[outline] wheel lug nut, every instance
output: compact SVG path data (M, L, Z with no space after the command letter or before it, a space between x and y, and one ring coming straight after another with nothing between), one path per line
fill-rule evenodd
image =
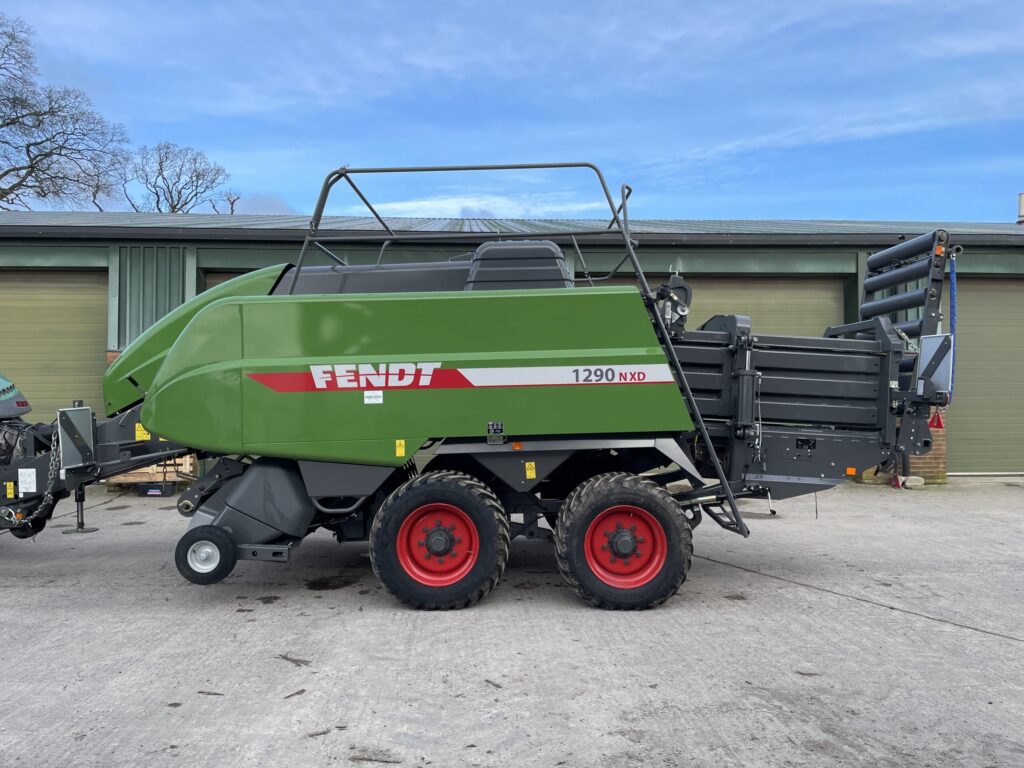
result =
M438 561L440 563L438 564L443 564L445 561L444 557L440 557Z
M617 522L616 525L616 530L621 530L622 528L622 527L621 523Z
M425 546L425 542L422 540L418 541L418 547L423 547Z
M451 551L449 554L449 557L455 559L453 558L457 557L457 553L455 551Z
M638 537L637 540L638 543L644 543L645 540L644 537Z
M613 554L610 558L610 562L614 563L617 562L617 559Z
M425 559L429 560L430 558L431 560L431 555L428 551L426 554L425 552Z
M601 546L602 551L605 551L609 549L608 545L606 544L605 544Z
M442 526L441 519L440 521L439 519L435 521L435 527L440 527Z
M461 538L459 537L455 537L454 539L454 543L458 544L462 542Z
M637 526L635 525L631 525L629 530L632 532L634 532L637 530Z
M639 551L635 551L634 553L634 557L638 558L641 557L642 553Z
M425 534L429 533L430 529L428 527L424 527L422 530Z
M625 565L629 565L630 561L630 559L629 558L625 558L623 561L623 562Z

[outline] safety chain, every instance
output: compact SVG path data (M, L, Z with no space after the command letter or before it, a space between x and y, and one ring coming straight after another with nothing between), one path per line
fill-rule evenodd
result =
M897 334L908 346L908 351L915 353L919 353L920 351L918 345L900 328L894 325L893 329Z
M60 453L59 449L60 435L59 430L55 430L51 444L51 453L48 471L47 481L47 485L42 504L40 506L33 517L39 514L39 511L45 507L51 508L56 504L53 495L53 490L59 473L60 463Z
M31 515L21 521L21 525L28 525L33 520L46 514L53 509L56 503L52 493L59 473L60 464L59 445L59 430L54 430L50 450L51 451L48 469L46 489L42 500Z

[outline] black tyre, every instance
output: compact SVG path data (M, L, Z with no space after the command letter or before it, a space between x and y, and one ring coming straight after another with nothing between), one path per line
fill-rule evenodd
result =
M29 521L28 525L23 525L19 527L9 529L13 537L20 539L30 539L45 528L47 521L44 517L38 517Z
M175 563L182 576L187 580L195 584L206 585L217 583L227 577L233 569L237 561L235 542L225 530L215 526L205 525L189 529L178 542L175 552Z
M427 473L407 481L392 493L377 512L370 531L370 559L375 574L392 595L405 604L420 609L450 609L466 607L477 602L493 589L503 574L509 556L510 540L508 518L495 494L479 480L460 472L444 470Z
M675 594L685 579L692 559L692 533L682 511L668 492L648 479L626 473L616 472L596 476L580 484L566 500L560 512L555 534L556 559L563 578L587 603L605 609L638 610L658 606Z

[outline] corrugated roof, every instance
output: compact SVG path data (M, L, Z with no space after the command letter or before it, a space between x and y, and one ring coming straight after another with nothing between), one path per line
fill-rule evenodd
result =
M0 213L0 237L66 238L71 237L172 237L186 239L299 240L309 225L308 215L237 215L106 212L12 211ZM630 221L633 234L654 240L756 242L762 241L817 242L868 240L887 240L896 235L916 234L940 228L975 241L1024 245L1024 226L1008 223L931 221L778 220L733 219L721 220L656 219ZM417 232L544 233L583 229L603 229L608 219L386 218L395 231ZM371 217L328 216L323 219L322 229L343 232L381 232L381 226Z
M941 228L964 233L1018 235L1024 232L1024 227L1011 223L940 221L913 221L702 219L633 219L630 228L639 233L684 234L818 234L901 233ZM37 227L90 227L279 230L305 230L309 223L309 215L249 215L171 214L121 212L0 211L0 226ZM388 217L387 222L396 230L426 232L542 232L602 228L608 219L407 218ZM321 228L344 231L380 231L379 225L372 217L325 216Z

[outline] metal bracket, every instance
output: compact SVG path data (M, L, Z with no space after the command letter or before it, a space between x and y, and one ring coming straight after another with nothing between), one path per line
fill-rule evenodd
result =
M90 467L95 463L95 442L93 432L94 427L92 409L84 406L58 410L58 429L60 433L60 450L61 468L67 470Z
M504 425L503 421L488 421L487 426L487 443L493 445L499 445L506 443L506 437L504 433Z
M215 463L214 467L201 478L182 493L177 503L178 512L186 517L191 517L203 501L211 495L229 479L240 475L247 469L249 465L235 459L221 458Z
M255 560L269 562L287 563L290 559L291 551L298 541L291 541L285 544L278 544L236 545L236 555L238 560Z

